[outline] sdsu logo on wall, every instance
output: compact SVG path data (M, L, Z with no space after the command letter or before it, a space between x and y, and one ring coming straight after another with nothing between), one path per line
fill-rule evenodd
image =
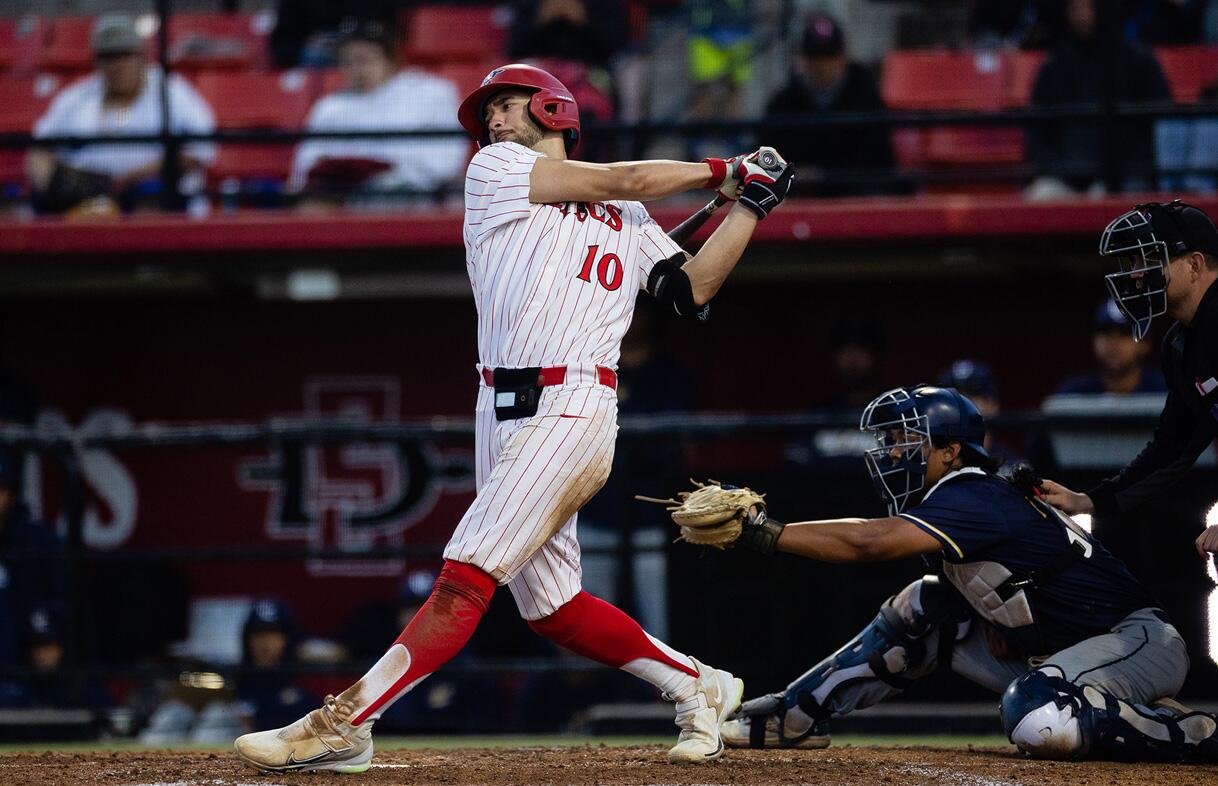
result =
M426 442L410 440L393 443L282 443L260 458L243 461L239 467L239 484L245 490L269 493L265 527L268 540L300 542L314 548L335 548L353 553L403 545L407 531L431 513L442 493L469 492L473 487L472 453L466 448L443 451ZM401 410L400 383L395 377L364 377L315 378L305 381L303 412L290 418L304 422L322 419L372 424L399 422ZM397 576L405 569L405 559L370 560L337 558L308 560L307 571L316 576Z

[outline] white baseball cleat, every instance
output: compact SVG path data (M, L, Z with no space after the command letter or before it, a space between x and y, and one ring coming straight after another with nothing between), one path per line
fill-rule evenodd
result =
M296 771L333 771L345 773L359 773L369 769L373 754L371 734L372 722L367 722L359 726L353 726L343 718L349 717L354 708L341 706L334 696L327 696L322 707L309 713L301 719L283 728L248 734L238 737L234 744L239 757L261 771L280 773Z
M719 731L726 720L736 711L740 704L744 694L743 682L728 672L707 666L691 658L700 673L696 683L696 693L692 698L677 703L675 724L681 729L677 744L668 751L667 758L670 763L681 764L713 761L724 753L724 744Z

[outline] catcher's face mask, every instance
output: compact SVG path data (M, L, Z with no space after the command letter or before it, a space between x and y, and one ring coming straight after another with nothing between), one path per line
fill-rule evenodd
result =
M876 490L887 503L890 515L903 512L922 490L925 482L928 450L930 443L928 418L917 411L916 403L908 390L897 388L880 395L867 406L860 421L860 430L873 433L878 446L865 451L864 459Z
M1118 307L1130 319L1134 339L1140 341L1146 336L1154 317L1167 312L1167 291L1171 278L1171 251L1166 240L1158 235L1152 223L1152 210L1159 209L1169 221L1170 214L1159 205L1141 205L1111 222L1101 236L1099 252L1101 256L1115 258L1118 268L1117 272L1106 275L1106 283Z

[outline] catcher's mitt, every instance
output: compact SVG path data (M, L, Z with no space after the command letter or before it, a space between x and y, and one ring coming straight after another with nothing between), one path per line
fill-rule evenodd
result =
M741 535L745 520L749 515L750 508L755 505L764 510L764 496L749 489L720 484L713 480L706 484L693 481L695 490L679 492L678 499L659 499L636 495L639 500L669 505L668 509L674 522L681 527L679 539L695 544L712 546L719 549L724 549L734 544Z

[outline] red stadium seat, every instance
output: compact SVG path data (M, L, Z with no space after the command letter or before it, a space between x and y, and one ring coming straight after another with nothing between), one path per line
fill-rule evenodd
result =
M998 111L1009 103L1011 66L1010 58L1003 53L986 51L970 53L949 52L893 51L886 56L881 89L886 104L891 108L913 111L955 110ZM1020 163L1024 158L1023 132L1017 127L980 127L943 126L919 129L903 129L894 134L893 142L899 166L906 169L1006 166Z
M169 42L171 63L187 69L208 68L250 68L265 65L267 58L267 40L274 24L273 14L263 13L210 14L206 13L175 13L170 18Z
M0 68L19 70L26 70L34 67L46 43L48 27L41 18L33 15L27 15L17 18L0 19Z
M480 63L459 63L438 65L428 70L437 75L451 80L457 87L458 95L463 98L479 86L488 73L501 63L496 62L490 63L484 62Z
M906 110L996 110L1003 105L1006 92L1006 60L1001 53L986 51L972 53L937 51L897 51L886 54L881 83L881 91L885 102L890 108Z
M1199 47L1167 47L1155 49L1155 53L1165 74L1174 100L1178 103L1192 104L1197 103L1204 89L1218 81L1218 48Z
M404 60L417 63L478 62L496 58L503 53L506 30L501 21L497 19L495 7L422 6L410 11L401 12L398 25L405 31L404 44L400 53Z
M13 76L0 77L0 106L5 108L0 114L0 133L29 133L38 119L42 116L52 98L64 81L53 75L43 74L29 77ZM24 149L0 149L0 184L17 184L24 182Z
M220 129L272 129L295 130L300 128L316 95L316 81L313 75L305 71L294 70L281 72L208 71L198 74L196 87L211 106ZM216 164L209 173L215 179L236 178L240 180L272 178L281 179L288 176L295 145L288 143L236 143L221 145Z
M44 68L65 71L76 71L89 69L92 64L92 57L90 37L94 19L86 16L60 16L53 21L48 44L41 57L40 66Z

